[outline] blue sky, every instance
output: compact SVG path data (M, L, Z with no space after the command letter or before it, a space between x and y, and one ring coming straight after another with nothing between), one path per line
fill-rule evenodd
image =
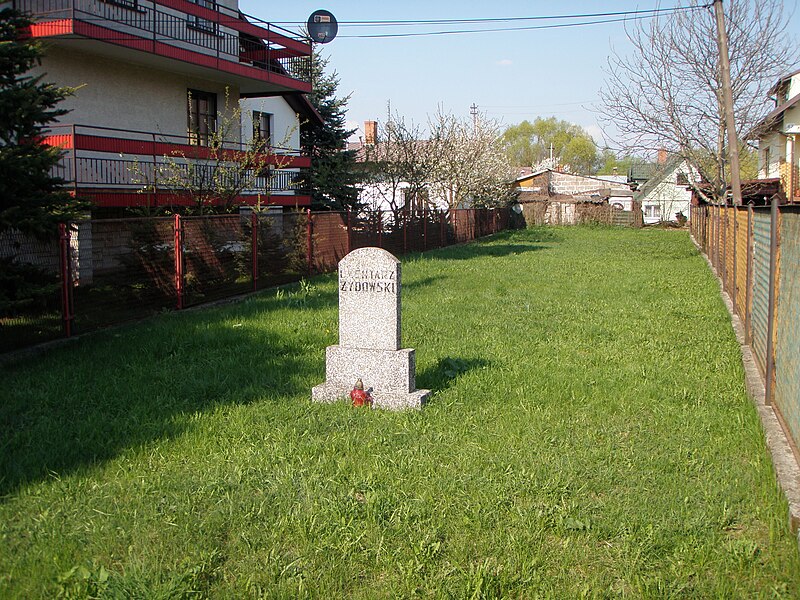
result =
M623 23L611 23L549 30L496 32L422 37L367 39L346 37L358 34L442 30L447 26L433 25L414 27L367 27L344 24L348 21L500 18L612 12L678 6L681 0L611 0L604 2L593 0L472 2L467 0L380 2L298 0L282 3L259 0L240 0L240 8L247 13L294 30L317 9L330 10L341 24L338 38L322 48L340 77L339 95L352 94L348 107L348 120L360 128L366 119L385 120L389 101L393 111L421 125L439 108L468 118L471 104L475 103L482 114L506 126L539 116L554 116L583 126L600 142L602 138L595 107L604 76L603 70L612 47L624 55L629 49ZM793 12L791 30L800 32L797 0L785 0L786 12ZM508 27L538 25L549 21L493 24L485 27ZM477 28L474 24L458 28Z

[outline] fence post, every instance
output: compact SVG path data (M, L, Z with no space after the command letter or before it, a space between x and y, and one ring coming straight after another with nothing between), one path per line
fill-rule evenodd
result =
M252 270L253 290L254 292L258 290L258 280L259 276L258 261L258 230L259 226L257 213L254 209L251 213L251 232L252 240L251 238L252 250Z
M777 194L772 197L771 214L770 249L768 312L767 339L766 343L765 404L770 406L773 402L775 370L773 336L777 297L777 274L779 243L779 219L778 198Z
M352 232L351 213L351 209L347 208L346 214L347 222L347 253L349 254L352 250Z
M723 284L723 290L730 293L729 286L727 268L728 249L727 245L728 229L728 207L726 203L721 212L722 227L721 232L722 244L721 248L722 252L721 259L721 272Z
M311 209L307 209L306 214L307 218L306 227L306 239L307 267L308 275L310 276L312 272L313 250L313 233L312 216Z
M382 217L383 211L378 210L376 213L378 221L378 247L383 249L383 236Z
M63 320L65 337L71 337L71 323L73 318L72 301L72 286L69 227L64 223L59 223L59 232L60 265L61 285L62 317Z
M722 209L721 205L717 207L717 238L716 242L717 250L717 276L721 276L722 270Z
M408 223L408 211L406 208L403 212L403 253L406 254L408 253L407 235Z
M428 216L427 205L423 206L423 252L427 251L427 220Z
M179 214L174 214L174 255L175 261L174 268L176 299L176 307L179 311L183 308L184 284L183 238L183 230L181 218Z
M733 269L732 302L733 309L735 314L739 314L737 298L738 294L737 264L738 262L738 235L739 207L733 207L734 222L733 225Z

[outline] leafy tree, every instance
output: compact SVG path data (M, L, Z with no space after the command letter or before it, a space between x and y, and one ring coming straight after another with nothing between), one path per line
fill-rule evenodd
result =
M476 121L459 119L451 114L439 113L430 121L431 141L438 145L438 160L432 174L432 188L435 194L446 199L451 209L467 205L473 207L492 207L505 205L515 197L511 184L514 180L514 172L502 149L497 123L480 118Z
M441 160L442 146L436 138L425 139L420 126L411 122L407 124L405 119L398 114L393 114L389 111L386 122L381 124L378 133L377 144L365 146L365 167L363 173L363 183L372 184L371 188L373 192L372 203L379 206L387 205L395 215L394 222L399 222L399 212L406 210L421 210L430 201L429 192L434 172Z
M688 5L694 9L635 24L626 32L634 51L623 55L615 53L610 57L606 80L601 92L603 119L618 135L628 152L652 154L662 148L685 159L705 180L713 183L714 199L723 199L726 187L727 140L722 100L722 88L715 16L708 3L693 0ZM776 79L785 73L798 58L798 50L787 29L788 20L781 0L730 0L724 3L731 72L732 89L738 144L754 128L770 109L767 92ZM746 165L741 176L747 178Z
M574 173L590 174L595 172L597 167L597 149L594 141L587 131L579 126L553 117L547 118L537 117L533 123L526 120L517 125L509 126L502 135L502 143L509 161L516 166L535 166L549 159L552 147L553 161Z
M335 95L340 81L336 72L328 74L325 70L329 61L315 49L312 57L311 76L313 89L309 97L311 103L322 117L323 125L314 124L301 128L301 144L311 157L310 187L312 191L312 201L317 204L336 209L356 207L358 203L358 192L355 186L357 182L355 152L346 150L347 139L355 132L346 128L346 108L350 95L340 98Z
M7 7L0 11L0 233L11 229L41 238L54 233L56 224L74 218L85 205L73 198L62 188L63 180L50 174L62 156L62 150L42 143L42 135L48 125L68 111L56 106L73 92L42 81L43 76L33 76L26 73L41 61L42 47L29 39L23 39L23 34L32 22L28 16Z
M628 154L620 156L609 148L604 148L598 158L598 166L597 175L611 175L616 173L620 175L626 175L630 170L632 166L646 162L645 160L636 156Z

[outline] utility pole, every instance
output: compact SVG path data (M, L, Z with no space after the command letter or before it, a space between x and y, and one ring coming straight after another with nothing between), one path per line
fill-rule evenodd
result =
M736 132L734 115L730 74L730 62L728 48L728 41L725 26L722 0L714 0L713 4L716 18L717 30L717 40L719 51L719 62L722 80L723 103L727 132L727 140L728 156L730 164L731 184L734 205L742 206L738 137Z
M473 129L474 133L477 132L478 107L474 102L470 107L470 113L472 117L473 121Z

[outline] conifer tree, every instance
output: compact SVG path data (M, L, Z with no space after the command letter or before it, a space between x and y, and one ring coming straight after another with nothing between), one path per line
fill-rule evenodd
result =
M7 7L0 11L0 233L12 229L41 238L54 233L56 224L75 216L82 205L62 188L63 180L50 174L61 158L62 150L42 143L42 135L47 126L68 111L57 107L72 91L43 82L42 77L29 75L28 71L41 61L42 47L23 34L32 22L28 16Z
M304 149L309 153L312 162L310 178L312 193L312 202L316 205L338 210L357 207L358 199L355 152L346 150L347 139L356 130L348 130L346 126L346 107L350 95L340 98L335 95L340 81L335 72L329 74L325 72L329 61L321 56L317 49L312 55L312 91L308 98L324 120L322 125L312 125L302 128L301 139Z

